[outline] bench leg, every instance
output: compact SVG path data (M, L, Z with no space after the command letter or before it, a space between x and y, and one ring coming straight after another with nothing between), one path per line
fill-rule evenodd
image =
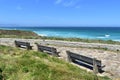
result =
M18 46L15 42L15 47L19 47Z
M43 50L38 48L38 51L43 52Z
M96 63L96 59L94 57L93 62L93 71L96 75L98 72L98 67Z
M29 50L30 50L28 46L26 47L28 51Z
M97 72L98 73L99 72L98 68L95 57L93 60L93 70L95 77L94 75L94 80L98 80Z
M32 47L31 46L27 46L27 50L32 50Z
M67 52L67 58L69 62L72 62L72 60L69 54Z

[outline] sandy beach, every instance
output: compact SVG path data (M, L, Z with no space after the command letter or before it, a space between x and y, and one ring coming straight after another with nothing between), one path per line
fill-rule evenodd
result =
M29 43L33 46L33 50L37 50L35 43L39 43L43 45L49 46L53 46L53 47L57 48L57 51L60 52L60 56L62 57L59 57L67 61L67 56L66 51L68 50L76 53L79 54L90 57L94 58L98 58L97 59L102 61L102 65L104 65L106 66L102 69L106 72L104 72L100 75L106 75L112 78L113 79L117 79L119 80L120 78L120 52L119 53L120 49L120 45L104 44L96 43L92 43L76 42L63 41L53 40L49 40L33 39L23 39L7 38L0 38L0 43L1 45L5 45L15 47L14 42L15 40L22 41L31 42ZM104 49L108 48L107 49L107 50ZM88 70L87 68L86 70ZM101 49L98 49L99 48Z

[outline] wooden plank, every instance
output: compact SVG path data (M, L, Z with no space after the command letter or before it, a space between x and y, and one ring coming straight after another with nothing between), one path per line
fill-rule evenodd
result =
M70 58L79 60L87 63L91 65L93 65L93 58L91 58L81 55L73 53L69 51L67 51L67 52L70 57ZM97 67L98 65L100 68L101 64L101 61L100 60L96 60Z
M38 48L41 48L39 49L44 50L52 52L56 52L56 49L52 47L43 46L39 45Z
M52 55L57 55L58 57L58 54L56 48L45 46L37 44L38 50L38 51L42 51L43 52L44 51Z
M93 71L95 75L96 74L99 72L101 72L103 67L102 68L101 61L99 60L97 60L94 58L87 57L82 55L76 54L72 52L68 51L66 51L68 55L68 59L71 63L71 61L76 61L84 64L89 66L93 67ZM105 66L104 65L104 67L105 67Z
M42 46L43 45L38 45L38 47L39 49L48 51L52 52L56 52L56 49L52 47Z
M15 39L15 43L16 47L26 48L28 50L32 49L32 46L30 46L30 43L26 42L16 41Z

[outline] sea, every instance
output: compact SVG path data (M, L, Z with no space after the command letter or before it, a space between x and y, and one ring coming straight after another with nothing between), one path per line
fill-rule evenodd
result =
M36 33L41 36L54 37L70 38L77 38L94 39L107 40L120 41L120 27L0 27L0 29L9 30L19 30L32 31Z

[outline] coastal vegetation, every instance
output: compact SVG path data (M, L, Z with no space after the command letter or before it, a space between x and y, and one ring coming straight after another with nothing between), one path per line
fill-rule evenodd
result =
M0 45L0 80L97 80L95 75L91 72L87 72L86 70L80 69L80 68L69 63L59 59L55 57L53 57L41 52L23 50L16 48L5 46ZM99 80L111 80L107 77L98 77Z
M0 38L22 38L29 39L33 38L36 39L41 37L36 34L36 33L29 31L15 30L0 30Z
M37 39L50 40L56 40L69 41L83 42L92 43L97 43L110 44L115 44L120 45L120 42L116 41L109 40L105 40L93 39L89 39L75 38L68 38L56 37L52 37L40 36L35 33L31 31L27 31L17 30L0 30L0 38L17 38L30 39Z
M116 44L120 45L120 42L117 41L107 40L93 39L89 39L75 38L68 38L54 37L40 37L43 39L58 40L67 41L72 41L81 42L94 43L98 43L111 44Z

